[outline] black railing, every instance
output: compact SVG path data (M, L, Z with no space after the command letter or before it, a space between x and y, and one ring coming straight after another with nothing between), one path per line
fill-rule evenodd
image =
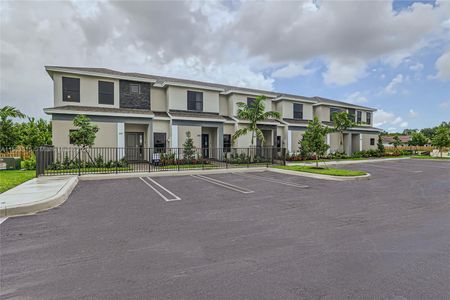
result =
M143 172L173 171L236 168L260 166L268 166L274 164L285 164L286 150L273 147L231 148L194 148L190 149L180 148L161 148L127 147L120 148L102 147L83 148L73 147L68 148L48 147L42 147L36 150L36 175L70 175L120 173Z

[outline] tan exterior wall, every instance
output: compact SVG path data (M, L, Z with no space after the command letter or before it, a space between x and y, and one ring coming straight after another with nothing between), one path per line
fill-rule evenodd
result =
M240 102L247 103L247 98L254 98L260 95L253 95L255 96L250 95L238 94L233 93L229 98L229 113L232 113L232 117L237 115L237 108L238 110L237 103ZM273 110L272 105L272 99L268 98L267 98L265 102L265 111Z
M219 98L219 114L221 115L228 116L229 114L229 109L228 100L227 96L223 95L220 95Z
M332 153L337 152L342 152L343 150L343 149L340 145L340 140L341 138L340 133L339 133L333 132L335 133L330 133L330 147L329 151Z
M250 133L246 134L248 135L241 136L236 140L235 147L249 147L251 144L251 140L252 134ZM238 125L238 129L240 129L246 127L246 125ZM254 141L254 145L256 145L256 141Z
M98 77L78 75L70 74L58 73L54 73L53 77L54 83L54 106L74 105L75 106L89 106L108 107L112 107L119 108L119 80ZM80 78L80 102L68 102L62 101L63 96L62 85L62 77ZM114 105L98 104L98 81L105 81L114 83Z
M362 136L362 150L370 150L368 149L376 150L377 148L377 144L378 134L369 134L363 133ZM374 145L371 146L370 144L370 140L371 138L375 139L375 141Z
M151 88L151 109L154 111L167 111L168 107L166 97L166 90L162 88L152 87Z
M153 132L166 133L167 135L168 138L169 136L170 127L170 123L169 121L159 120L154 120L153 123Z
M299 142L302 138L304 133L304 131L300 131L294 130L292 132L292 141L291 139L292 145L291 143L292 150L290 150L294 152L299 151L300 147L299 146Z
M303 119L308 120L312 120L313 118L313 108L312 104L308 103L297 102L289 101L280 101L280 103L279 107L281 108L280 112L282 113L282 117L285 118L293 118L293 104L295 103L299 103L303 104Z
M99 130L96 136L94 147L117 147L117 123L97 122L91 122L98 126ZM69 135L70 130L76 129L72 121L52 120L52 139L54 147L73 147L75 146L70 144Z
M320 122L321 121L330 121L330 108L326 106L315 106L313 110L314 110L314 116L317 116Z
M201 138L202 128L199 126L178 126L178 147L182 148L184 143L186 139L186 131L190 131L194 144L195 147L200 148L201 146Z
M219 113L219 92L196 89L191 89L172 86L167 87L167 97L169 109L174 110L187 110L187 91L197 91L203 93L203 112L210 112Z

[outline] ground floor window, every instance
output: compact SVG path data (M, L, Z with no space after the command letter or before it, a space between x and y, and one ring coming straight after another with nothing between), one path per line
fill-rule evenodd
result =
M161 150L163 153L166 146L166 133L159 133L155 132L154 135L154 146L155 150Z
M223 151L226 152L230 152L231 150L231 135L229 134L224 134L223 137Z
M371 138L370 141L370 145L373 145L371 146L375 145L375 138Z
M277 136L276 145L278 152L281 148L281 136Z

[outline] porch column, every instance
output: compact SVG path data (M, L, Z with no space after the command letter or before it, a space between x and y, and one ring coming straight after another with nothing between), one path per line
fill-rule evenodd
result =
M223 148L223 124L217 127L217 148Z
M125 145L125 124L123 123L117 123L117 151L117 159L119 160L125 157L125 153L124 149Z
M172 125L171 130L171 148L178 148L178 125Z
M292 152L292 131L290 130L288 130L288 135L287 133L288 141L288 152Z
M331 152L331 151L331 136L329 132L326 137L326 141L327 145L329 145L330 147L328 149L326 153L327 153L328 156Z
M359 135L359 151L363 151L363 137L361 133Z

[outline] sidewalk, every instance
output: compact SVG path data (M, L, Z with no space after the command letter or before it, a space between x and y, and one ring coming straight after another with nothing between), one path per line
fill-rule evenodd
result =
M319 161L319 166L322 165L339 165L365 163L372 163L381 162L392 161L410 159L410 157L401 157L399 158L376 158L372 159L356 160L335 160L323 162L324 161ZM293 166L297 165L304 166L312 166L316 164L316 162L286 162L286 165Z
M12 189L0 194L0 217L5 217L21 215L33 214L37 212L55 207L63 203L76 185L78 181L77 176L56 176L54 177L41 177L30 180Z

